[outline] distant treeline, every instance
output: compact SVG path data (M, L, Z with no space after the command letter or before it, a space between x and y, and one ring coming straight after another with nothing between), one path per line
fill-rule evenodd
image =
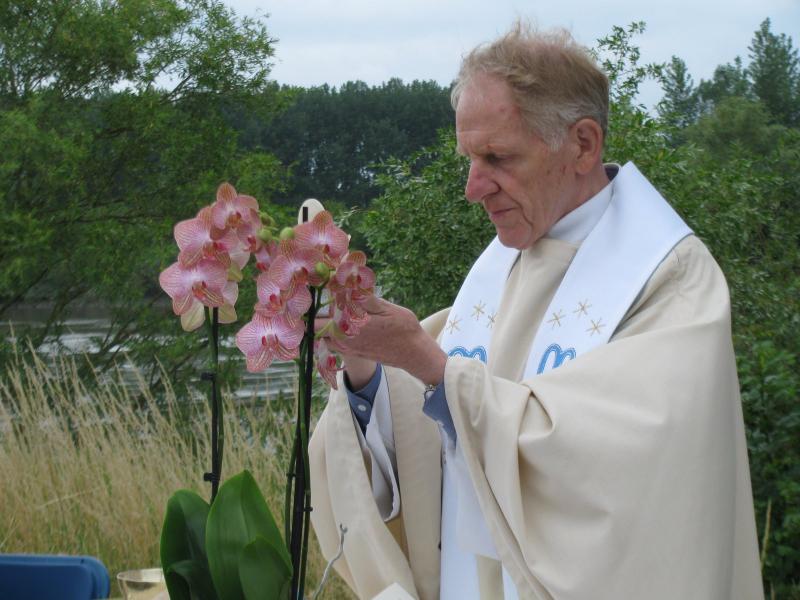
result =
M392 157L407 157L436 141L438 129L452 126L454 117L449 90L431 81L415 81L407 84L398 78L372 87L360 81L346 83L338 88L325 85L309 89L284 86L275 92L284 97L286 108L269 120L260 120L251 113L240 111L232 116L231 123L238 133L240 147L248 151L261 150L273 153L290 172L286 193L279 199L293 204L309 197L338 201L346 206L366 206L380 191L374 180L382 162Z
M280 48L269 34L266 18L239 18L219 0L162 0L158 2L102 2L98 0L21 0L0 4L0 315L3 321L19 306L45 301L50 314L44 328L16 329L37 344L46 336L59 338L71 309L91 301L111 310L111 333L97 341L103 358L95 368L110 369L124 352L139 365L152 390L198 378L198 363L207 355L204 335L183 333L156 281L159 272L175 260L172 227L212 201L219 182L229 181L288 224L297 200L314 195L332 208L367 251L385 293L421 314L449 305L471 261L494 231L483 215L462 199L467 165L454 151L449 89L435 83L392 80L376 87L357 82L306 89L279 85L269 79L270 60ZM768 19L757 29L744 57L719 66L710 80L694 83L679 57L664 65L640 65L636 39L644 25L616 28L595 47L612 81L611 123L605 159L636 162L707 243L729 279L734 309L734 330L744 404L767 591L783 598L800 597L800 416L798 360L800 353L800 69L797 50L787 35L773 32ZM638 86L649 76L661 81L665 96L653 115L637 103ZM254 301L252 286L244 286L237 307L245 317ZM242 365L233 359L225 362L225 381L235 384ZM25 349L0 340L0 371L11 353Z

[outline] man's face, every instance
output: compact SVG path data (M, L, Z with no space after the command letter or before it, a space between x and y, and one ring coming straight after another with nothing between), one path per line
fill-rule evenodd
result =
M495 227L502 245L519 249L529 248L540 238L565 214L577 206L575 175L572 156L574 146L567 141L557 151L551 151L542 139L530 131L514 101L507 83L491 76L477 75L465 88L461 94L456 112L457 150L471 160L465 195L469 201L481 203Z

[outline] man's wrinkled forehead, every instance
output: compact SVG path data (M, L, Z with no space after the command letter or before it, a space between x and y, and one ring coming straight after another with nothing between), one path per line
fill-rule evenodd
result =
M474 80L465 87L456 110L456 151L462 154L477 150L496 151L501 143L510 134L516 133L524 125L521 120L521 112L515 102L507 85L497 78L485 78L481 80Z

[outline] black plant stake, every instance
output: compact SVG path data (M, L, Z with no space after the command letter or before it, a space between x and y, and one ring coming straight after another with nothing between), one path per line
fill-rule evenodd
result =
M220 400L217 383L218 365L218 341L219 331L218 308L209 308L208 330L209 334L209 345L211 356L210 371L206 371L201 374L201 379L210 382L211 386L210 400L211 414L211 472L204 473L203 480L211 483L211 503L213 503L217 493L221 476L221 469L224 434Z
M299 390L297 404L297 414L294 443L288 476L285 515L287 525L286 536L292 562L291 600L303 600L308 545L310 510L310 486L308 452L308 439L310 423L315 331L314 324L321 297L313 287L310 289L312 302L306 316L306 330L301 347L300 357L297 361L299 374ZM303 206L302 221L308 222L308 208ZM293 486L293 496L291 514L291 526L289 529L290 516L289 499Z

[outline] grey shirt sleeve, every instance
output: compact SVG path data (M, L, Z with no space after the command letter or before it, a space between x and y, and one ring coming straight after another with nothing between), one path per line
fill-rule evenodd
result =
M426 397L423 406L423 413L438 423L441 428L450 438L454 443L457 437L451 413L446 399L444 382L441 382L432 392L426 393Z

